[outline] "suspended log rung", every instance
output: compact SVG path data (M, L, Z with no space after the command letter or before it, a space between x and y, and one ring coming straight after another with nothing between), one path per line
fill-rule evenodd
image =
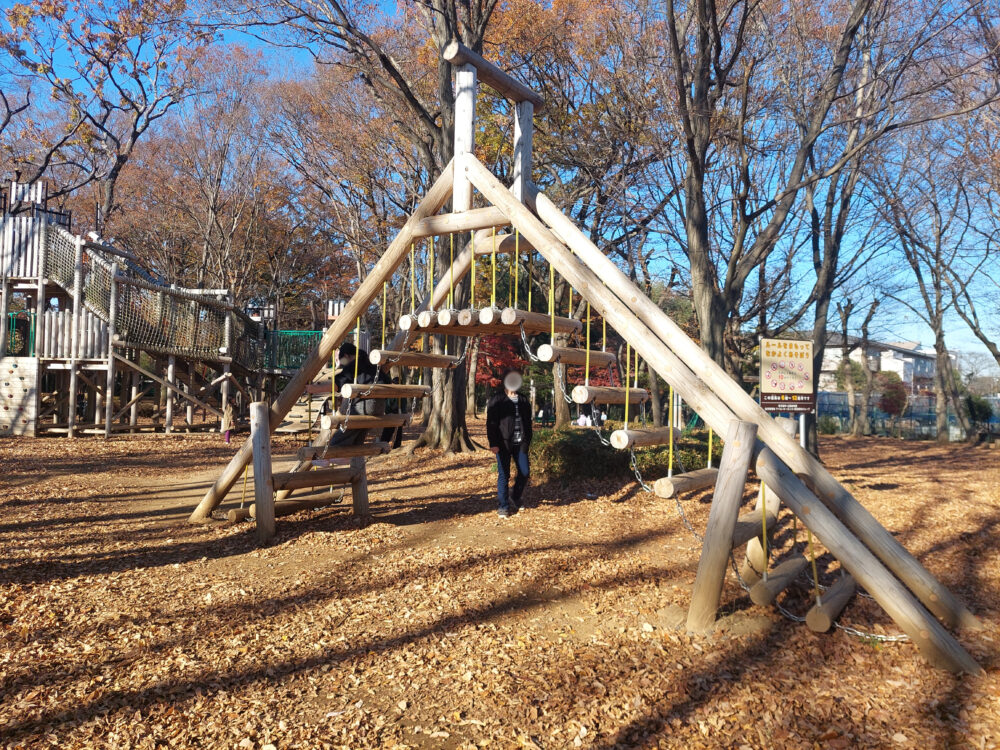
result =
M548 363L559 363L572 366L586 366L588 359L588 352L584 349L554 346L550 344L543 344L538 348L537 356L540 361ZM617 360L615 353L593 350L589 352L589 366L594 369L600 369L614 365Z
M768 606L773 604L778 595L793 582L808 564L808 560L801 554L795 554L780 563L763 578L751 587L750 597L753 602L760 606Z
M340 467L311 471L287 472L273 473L272 478L272 486L275 492L283 490L292 490L311 487L324 486L334 486L350 484L360 476L360 472L350 467Z
M572 400L578 404L589 404L593 403L608 404L636 404L644 402L650 398L649 392L644 389L577 385L572 392Z
M654 484L654 493L660 498L671 498L681 493L706 489L715 485L718 475L718 468L704 468L656 480Z
M576 319L557 316L553 317L545 314L508 307L501 311L500 322L506 325L516 325L524 328L525 332L529 334L551 332L554 326L556 334L570 335L582 332L583 323Z
M368 384L349 383L342 386L340 394L343 398L352 399L384 399L422 397L430 394L432 387L425 385Z
M810 609L806 617L806 623L810 630L820 633L827 632L841 613L856 591L856 583L850 575L844 574L836 583L821 594L821 602Z
M610 440L612 447L622 450L640 447L647 447L665 445L669 444L671 428L663 427L664 428L616 430L612 433ZM675 443L682 437L681 429L673 428L673 438Z
M451 369L457 366L462 359L456 356L385 350L373 350L369 356L370 362L376 366L389 367L396 365L407 367L425 367Z

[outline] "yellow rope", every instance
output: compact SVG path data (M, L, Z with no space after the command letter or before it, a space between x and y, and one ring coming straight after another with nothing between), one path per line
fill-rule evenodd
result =
M496 308L496 235L496 228L493 226L492 233L491 273L492 277L491 284L491 307Z
M416 287L415 264L415 243L411 243L411 252L410 256L411 264L411 283L410 287L411 305L411 315L415 313L415 291Z
M247 485L249 468L250 464L248 463L245 468L242 495L241 499L240 508L243 508L244 504L245 504Z
M712 467L713 441L713 432L711 427L709 427L708 444L708 461L707 465L709 469Z
M359 363L360 343L360 316L358 316L356 324L355 339L354 343L355 347L354 377L354 383L357 383L357 379Z
M817 567L812 534L808 527L806 526L809 551L812 570L812 574L814 586L815 597L817 606L822 604L821 594L818 581Z
M515 229L515 250L514 273L514 300L513 307L517 307L519 295L519 231Z
M668 389L668 473L668 477L673 477L674 451L674 434L673 430L674 426L674 393L673 388L671 385Z
M448 303L449 309L454 309L454 235L452 232L449 236L450 240L450 271L449 292Z
M385 349L386 319L387 293L387 281L383 281L382 309L382 314L381 348Z
M475 310L476 268L476 253L475 255L474 233L470 231L471 253L471 286L470 307Z
M629 393L630 377L631 355L630 344L626 341L626 363L625 386L624 426L626 430L628 429L629 419Z
M591 315L589 299L587 302L586 311L587 318L586 323L586 343L585 366L585 385L589 385L590 357L591 324Z
M555 310L554 289L554 273L552 265L549 263L549 309L551 332L550 330L551 342L554 345Z
M762 578L766 581L767 577L768 558L769 554L768 549L767 522L766 485L761 482L761 505L762 527L762 536L761 538L764 558L764 562L762 574Z
M602 317L602 351L606 351L607 329L606 318Z
M528 280L528 305L527 310L532 311L532 295L533 265L533 257L534 251L533 249L529 251Z
M433 310L434 277L435 265L435 251L434 238L433 234L430 238L429 274L428 305L429 309Z

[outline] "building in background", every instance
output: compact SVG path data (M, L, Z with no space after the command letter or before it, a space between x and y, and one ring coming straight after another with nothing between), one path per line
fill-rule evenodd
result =
M850 336L847 343L854 347L849 355L852 360L861 364L863 355L867 357L872 372L893 372L898 375L909 392L914 395L933 392L936 369L936 356L933 349L914 342L892 343L869 341L863 353L860 339ZM837 374L843 361L843 337L839 334L831 334L828 339L818 383L820 391L838 391ZM955 355L950 353L951 360L955 362Z

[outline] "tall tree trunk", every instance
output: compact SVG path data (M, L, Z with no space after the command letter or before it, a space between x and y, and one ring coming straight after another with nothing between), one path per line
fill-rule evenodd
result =
M477 416L476 392L476 375L478 371L478 361L480 346L480 342L477 337L469 343L470 349L468 355L468 374L466 380L466 415L473 418Z
M658 378L656 373L651 364L647 362L646 365L648 373L650 386L650 405L652 412L652 423L654 428L659 428L663 426L663 413L661 392Z

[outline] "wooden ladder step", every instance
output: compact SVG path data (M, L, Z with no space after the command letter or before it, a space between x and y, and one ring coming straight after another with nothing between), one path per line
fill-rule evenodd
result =
M663 428L616 430L611 435L610 442L613 447L619 450L624 450L639 447L645 447L665 445L669 443L671 428L663 426ZM673 438L675 443L680 439L683 433L680 429L673 428Z
M587 351L582 349L554 346L550 344L543 344L538 348L537 356L540 361L548 363L559 363L572 366L586 366L588 358ZM589 353L589 363L592 368L598 369L614 365L617 360L616 354L592 349Z
M332 415L324 415L321 422L324 429L328 429L332 427L338 427L346 422L346 429L376 429L390 427L408 426L413 418L411 413L392 415L346 415L337 413Z
M360 476L360 471L352 467L339 467L313 471L281 472L272 474L272 486L275 491L300 489L309 487L342 485L349 484Z
M627 403L634 404L644 402L650 398L649 391L643 389L577 385L572 392L572 398L575 403L580 404L600 403L605 404L623 404Z
M821 602L810 609L806 617L806 623L810 630L821 633L829 630L856 591L856 583L850 575L844 574L836 583L821 594Z
M409 367L425 367L451 369L457 366L461 358L457 356L430 354L417 352L384 350L375 349L370 353L369 358L372 364L382 367L390 367L394 365Z
M310 461L324 459L350 458L360 456L373 456L388 453L392 447L386 442L376 442L371 444L353 445L317 446L308 446L297 449L297 457L299 461Z
M654 493L660 498L671 498L683 492L706 489L715 485L718 475L718 468L704 468L668 477L659 479L654 482Z
M348 383L342 386L340 394L343 398L354 399L384 399L420 397L430 394L432 387L425 385L368 384Z

